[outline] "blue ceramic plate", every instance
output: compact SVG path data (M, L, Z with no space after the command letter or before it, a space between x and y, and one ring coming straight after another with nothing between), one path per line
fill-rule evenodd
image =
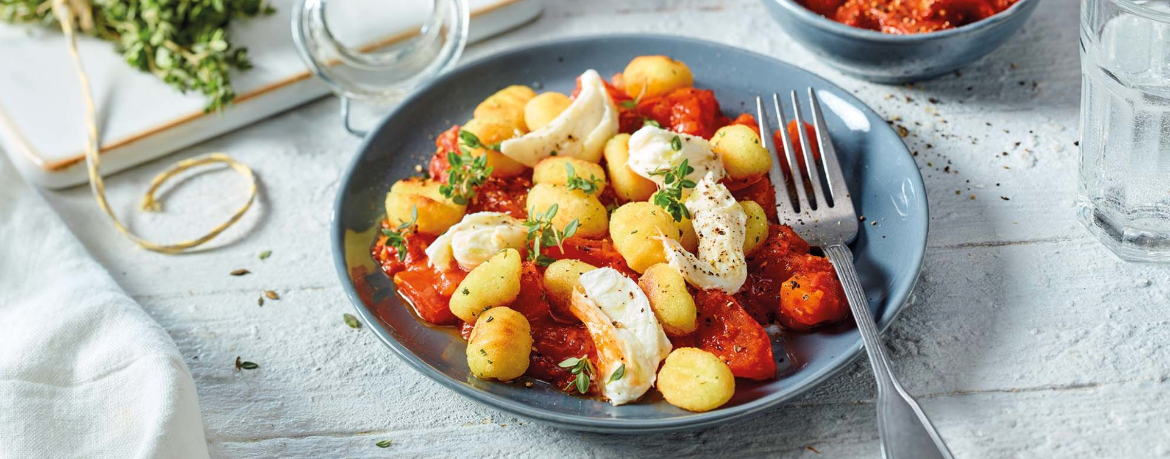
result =
M616 407L599 400L567 396L555 387L539 382L529 389L524 384L483 382L471 377L465 359L465 345L453 329L430 327L419 321L394 293L393 282L376 268L368 252L383 214L383 198L394 181L415 174L415 165L425 165L433 152L435 135L471 118L474 106L493 92L510 84L527 84L539 90L570 93L580 72L592 68L607 76L621 71L635 55L665 54L684 61L694 71L696 87L713 89L727 116L753 111L756 95L815 88L825 110L828 129L841 158L855 204L868 222L851 248L879 328L885 329L902 309L916 281L923 260L928 226L927 202L920 173L903 142L884 120L850 93L817 76L773 58L714 43L666 36L620 35L566 40L517 49L466 64L439 78L403 102L370 133L345 172L334 208L332 239L335 262L341 282L361 318L405 363L459 394L516 415L572 429L622 433L656 432L711 426L771 408L827 380L861 353L861 338L852 324L814 334L791 334L777 339L773 347L782 372L777 379L762 384L738 379L735 397L726 405L708 413L692 413L670 406L654 391L640 403Z

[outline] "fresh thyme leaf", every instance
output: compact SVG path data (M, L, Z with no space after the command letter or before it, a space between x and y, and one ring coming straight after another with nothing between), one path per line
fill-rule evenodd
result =
M348 313L344 313L343 318L346 325L354 329L361 329L361 324L356 317Z
M571 190L578 189L587 194L592 194L598 192L604 184L604 181L591 174L589 179L585 179L577 175L574 167L569 163L565 162L566 174L566 189Z
M540 266L547 266L556 260L541 253L541 248L558 247L564 254L563 241L574 234L580 223L575 219L567 224L564 229L557 229L553 224L553 220L559 208L558 204L554 204L543 212L536 212L534 208L529 210L529 216L523 224L527 229L528 259L535 262Z
M234 46L228 32L234 20L272 14L275 10L265 0L186 0L182 1L121 0L72 2L86 6L91 11L74 11L78 14L92 16L92 26L80 32L114 43L114 50L133 68L150 73L181 92L198 92L206 97L205 111L219 111L232 102L236 95L231 83L232 71L250 69L251 65L246 48ZM50 0L0 0L0 21L15 23L35 23L57 27Z
M693 181L685 178L695 170L687 164L689 160L685 159L675 168L661 168L651 173L652 176L662 175L664 184L652 197L652 202L662 208L677 221L692 217L682 200L684 189L693 188L697 185Z
M579 393L583 394L587 393L589 386L589 376L582 372L577 374L576 381L576 388Z
M446 182L440 186L440 193L459 205L467 205L475 195L476 188L484 183L493 171L492 167L487 166L487 155L473 156L470 149L461 147L459 152L448 152L447 156L450 167ZM469 148L498 148L498 144L485 147L475 135L469 131L461 130L459 136Z
M558 364L559 367L569 369L571 374L576 376L564 389L568 393L574 386L580 394L587 394L590 383L591 377L595 373L594 368L591 362L585 355L579 358L569 358Z
M260 260L265 260L271 256L272 252L271 250L267 250L262 252L258 255Z
M394 247L399 261L404 261L407 255L406 237L413 229L417 222L418 215L417 206L412 206L411 211L411 219L398 225L395 230L381 229L382 234L387 237L385 245Z
M643 126L650 126L658 128L662 128L662 125L657 121L651 118L643 118Z
M564 368L571 368L575 367L578 363L580 359L572 357L566 359L558 364L559 367Z
M248 361L242 361L239 365L239 369L250 370L256 369L260 366L258 364Z
M682 147L682 143L681 138L677 135L675 135L671 140L671 146L672 150L677 151L681 151Z
M618 369L613 372L609 380L611 382L617 381L623 378L625 371L625 366L623 362L618 368Z
M375 445L380 448L387 448L391 446L392 444L392 440L381 440L383 441L378 441Z
M501 143L497 143L488 145L483 144L479 138L472 132L464 130L460 130L459 135L460 139L465 143L468 148L475 149L482 148L499 152Z
M635 109L637 106L637 102L633 100L625 100L620 103L620 106L627 109Z

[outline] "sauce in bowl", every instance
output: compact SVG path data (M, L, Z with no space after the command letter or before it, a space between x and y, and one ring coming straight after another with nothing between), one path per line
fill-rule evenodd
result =
M885 33L902 35L934 32L958 27L985 19L1006 10L1019 0L796 0L802 5L816 13L843 24L858 28L873 30Z

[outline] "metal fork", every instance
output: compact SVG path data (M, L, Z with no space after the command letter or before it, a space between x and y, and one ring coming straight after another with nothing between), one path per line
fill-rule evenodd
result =
M778 214L787 217L787 223L812 246L820 247L832 263L840 279L859 330L877 381L877 414L883 457L890 459L921 458L952 458L950 451L917 403L900 385L894 375L854 266L852 254L847 244L857 237L859 223L835 150L830 140L818 100L813 89L809 87L808 94L824 180L813 155L801 112L801 105L795 90L790 93L805 169L802 174L787 127L787 123L778 94L772 94L786 163L789 169L796 201L790 198L777 147L770 145L765 113L761 97L756 98L761 141L775 157L769 175L775 187Z

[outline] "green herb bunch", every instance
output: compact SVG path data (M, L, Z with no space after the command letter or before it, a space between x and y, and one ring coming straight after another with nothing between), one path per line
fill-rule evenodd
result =
M182 92L195 91L207 97L206 111L219 111L232 102L236 95L231 85L231 70L246 70L252 67L245 47L233 46L227 29L233 19L272 14L275 10L263 0L90 0L68 4L87 3L92 21L81 21L82 32L113 43L126 62L134 68L151 73ZM51 0L0 0L0 21L49 25L56 24ZM79 16L86 17L88 12L73 11Z
M405 260L407 253L407 249L405 236L412 231L417 222L418 215L417 206L413 206L411 210L411 219L398 225L395 230L385 229L381 230L382 234L387 237L386 244L396 249L398 259L401 261Z
M487 146L483 145L475 134L461 129L459 135L464 145L459 146L460 152L447 152L447 158L450 165L446 182L440 186L440 193L460 205L467 205L475 195L477 187L483 184L491 175L493 171L492 167L487 166L487 155L473 156L470 149L478 148L499 149L498 144Z
M595 373L594 367L586 355L579 358L569 358L559 363L558 367L569 369L571 374L575 375L574 380L569 383L563 390L567 393L574 388L581 394L587 393L591 382L591 378ZM624 364L623 366L623 374L624 372Z
M578 189L587 194L592 194L597 192L604 186L604 180L598 178L594 175L590 173L590 178L586 179L577 175L574 167L569 163L565 162L566 174L566 189L571 190Z
M681 221L684 217L688 219L692 216L682 201L683 189L692 189L696 187L696 182L685 178L695 170L688 165L688 160L684 159L677 168L663 168L655 171L650 174L663 176L664 185L652 197L652 202L661 207L677 221Z
M556 203L541 213L537 213L534 209L529 209L529 216L523 224L527 229L527 239L529 246L528 257L530 261L535 261L538 266L547 266L556 260L541 253L541 248L559 247L563 254L563 240L574 235L579 225L577 218L571 221L560 231L554 226L552 221L559 207Z

